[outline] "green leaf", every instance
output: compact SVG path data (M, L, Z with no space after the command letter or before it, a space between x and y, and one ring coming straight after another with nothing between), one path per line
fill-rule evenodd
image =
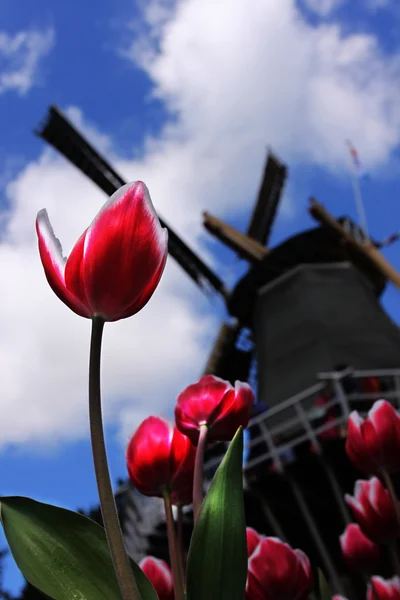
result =
M39 590L54 600L121 600L121 595L114 571L103 528L89 518L71 511L42 503L23 497L6 497L0 499L0 515L6 537L16 563L27 580ZM143 600L158 600L156 592L140 568L132 560L132 568Z
M332 596L328 583L322 570L318 569L319 591L319 596L320 600L331 600Z
M243 600L247 575L247 555L246 530L244 509L242 460L243 452L243 434L240 427L214 477L209 490L200 510L197 522L192 537L189 551L187 571L187 600Z

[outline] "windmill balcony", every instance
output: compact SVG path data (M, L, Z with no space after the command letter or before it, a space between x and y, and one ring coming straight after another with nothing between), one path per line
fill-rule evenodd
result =
M286 465L295 461L299 450L322 453L326 442L337 439L345 440L348 416L352 410L356 410L364 417L375 401L382 398L392 403L396 409L400 409L400 369L356 370L347 369L341 372L318 373L316 384L283 401L250 420L246 433L244 460L244 472L246 476L255 472L255 467L267 467L270 471L282 472ZM205 462L205 473L210 479L224 456L222 451L219 456L214 456ZM360 391L366 389L366 382L373 380L379 384L379 390L370 392Z

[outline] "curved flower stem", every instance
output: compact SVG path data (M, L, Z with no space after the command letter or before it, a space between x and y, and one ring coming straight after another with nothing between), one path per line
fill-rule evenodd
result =
M140 600L140 596L126 551L118 518L108 467L102 419L100 378L101 348L104 320L95 316L92 320L92 330L90 352L89 377L89 409L91 440L95 471L102 515L106 536L116 575L120 588L123 600Z
M177 510L177 532L178 554L182 580L185 581L185 568L184 551L183 528L183 505L178 505Z
M196 452L194 473L193 492L193 506L194 522L196 523L198 515L203 499L203 470L204 454L206 445L208 429L206 425L200 425L199 438Z
M174 588L175 600L184 600L184 587L179 558L179 554L176 541L175 527L172 510L172 506L170 494L168 490L164 490L163 495L166 520L171 567L174 583Z
M382 476L387 487L397 519L400 528L400 504L397 498L392 479L389 473L384 469L382 469Z

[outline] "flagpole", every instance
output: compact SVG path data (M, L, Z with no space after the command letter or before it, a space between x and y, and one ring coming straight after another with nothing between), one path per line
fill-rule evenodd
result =
M353 159L355 157L351 157L350 162L351 176L356 207L359 223L361 227L365 233L366 237L366 241L369 242L370 240L367 223L366 214L362 197L359 177L359 173ZM352 148L351 143L347 141L349 148Z

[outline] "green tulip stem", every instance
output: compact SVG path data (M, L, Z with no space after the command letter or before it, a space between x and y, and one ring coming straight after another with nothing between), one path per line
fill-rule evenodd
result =
M194 522L196 523L199 511L203 500L204 486L203 482L204 458L205 448L206 446L208 429L206 425L200 425L199 437L198 442L195 460L193 490L193 506Z
M382 476L385 483L391 499L392 503L397 519L399 525L400 527L400 504L395 491L392 479L388 471L382 468Z
M172 574L174 583L174 588L175 600L184 600L184 586L179 557L179 553L176 538L175 526L172 509L171 497L169 491L165 489L163 493L167 530L169 550Z
M120 588L123 600L140 600L140 595L131 567L124 543L121 528L119 523L109 471L106 451L102 418L100 374L101 368L101 349L104 321L101 317L93 317L90 352L89 377L89 411L91 440L95 472L105 532L115 572Z

